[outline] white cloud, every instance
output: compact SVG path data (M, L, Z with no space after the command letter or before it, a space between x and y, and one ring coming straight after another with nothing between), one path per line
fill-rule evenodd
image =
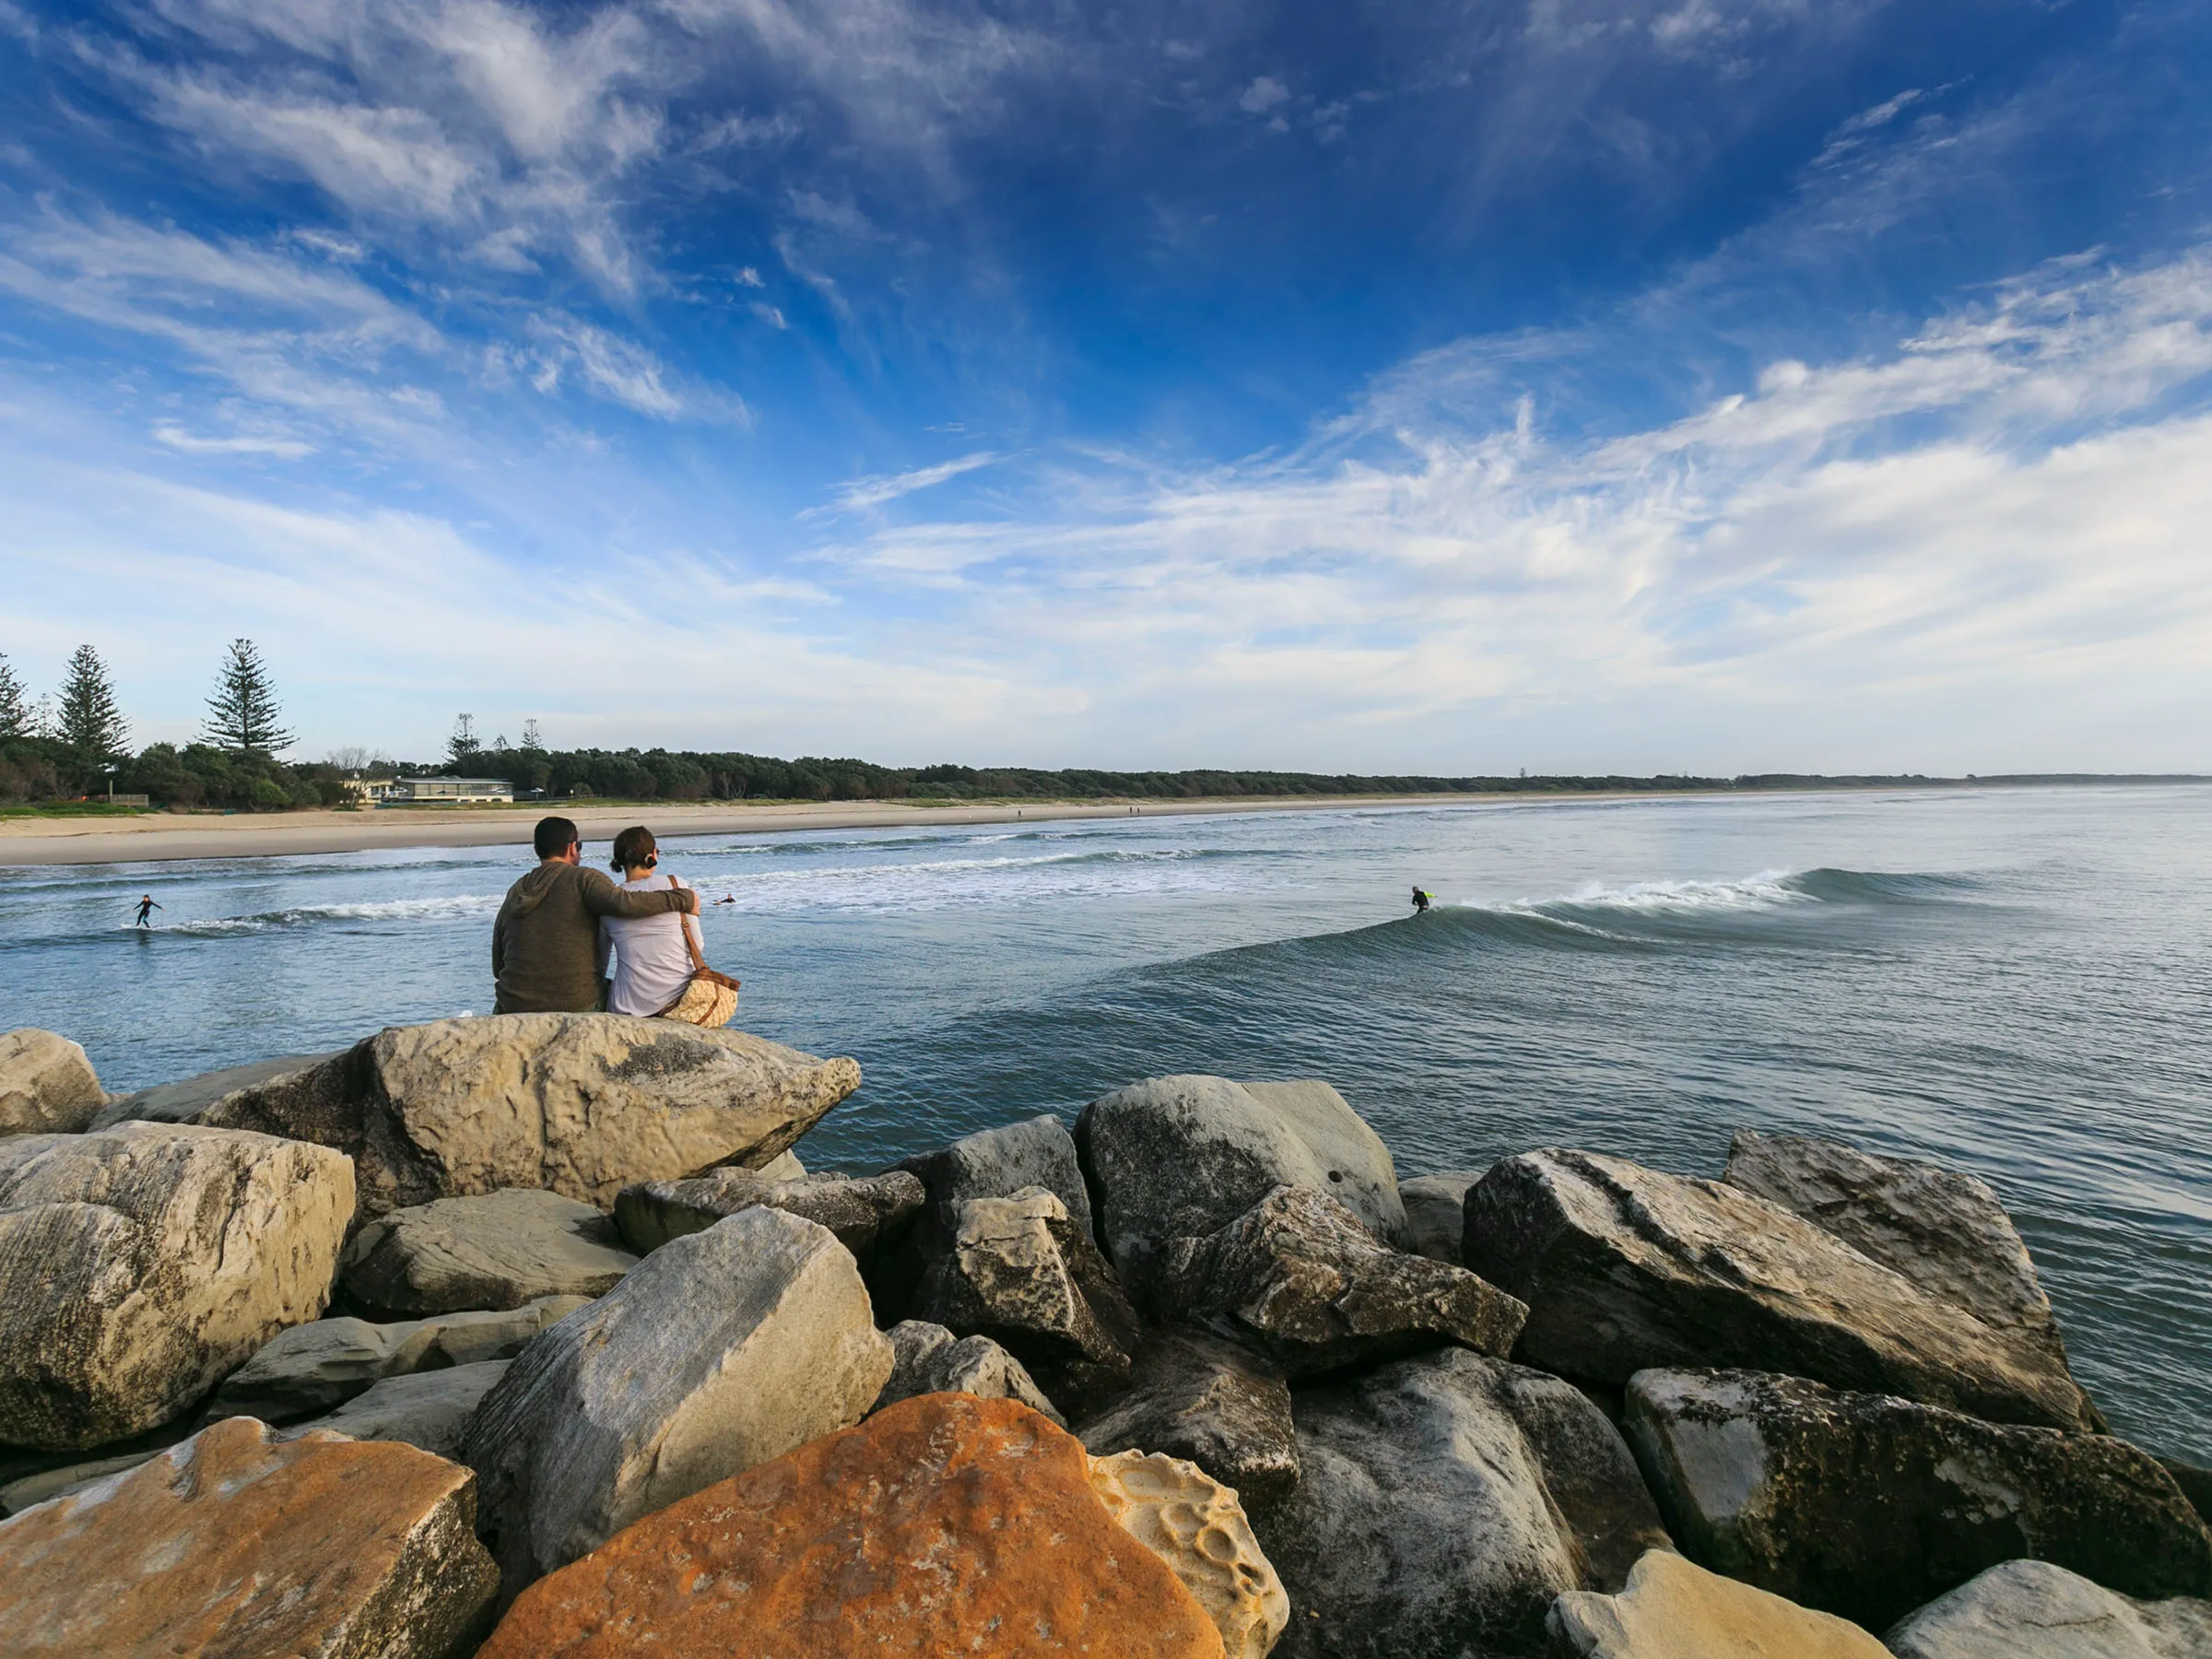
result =
M107 216L80 219L52 212L12 227L0 264L0 289L41 307L173 349L196 370L218 376L249 399L367 441L413 448L425 441L423 391L394 376L398 364L433 364L448 353L437 328L352 273L273 247L207 239Z
M547 394L558 388L565 372L572 368L594 394L638 413L665 420L685 418L747 419L743 402L725 393L681 388L675 373L646 347L598 326L557 312L534 315L529 327L537 343L533 384Z
M980 452L937 465L894 475L867 477L851 480L838 487L834 496L837 508L847 512L873 507L936 486L965 474L994 464L1000 457L990 452Z
M219 49L201 61L152 61L128 49L92 50L91 56L141 95L146 112L214 156L311 181L347 213L391 229L432 232L499 269L532 269L535 254L559 253L611 292L630 293L641 281L641 260L620 221L625 181L666 147L665 101L688 76L665 52L643 18L625 6L606 6L565 26L502 0L428 0L383 6L365 0L210 0L206 5L163 5L165 22Z
M174 423L165 422L155 425L154 435L161 443L185 453L199 455L265 454L285 459L300 459L315 453L315 446L298 440L252 435L215 438L193 433Z
M2202 706L2212 695L2212 596L2202 525L2212 521L2212 418L2201 412L2212 356L2212 252L2130 273L2061 264L2004 288L1985 308L1930 324L1878 359L1772 364L1755 386L1663 426L1591 444L1545 437L1528 406L1484 430L1434 416L1458 391L1421 396L1416 364L1387 388L1388 430L1363 418L1331 424L1300 454L1183 475L1065 470L1031 482L1032 515L889 525L825 551L880 582L904 584L959 614L970 638L1029 641L1030 673L1050 682L1206 711L1209 722L1426 731L1480 707L1583 709L1627 697L1667 708L1883 707L1973 691L2079 722L2115 676Z
M1290 92L1283 83L1270 76L1261 76L1253 79L1239 97L1238 107L1248 113L1257 115L1268 113L1288 100Z

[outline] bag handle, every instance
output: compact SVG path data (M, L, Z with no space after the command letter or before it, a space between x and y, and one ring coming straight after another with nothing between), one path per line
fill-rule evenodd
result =
M692 931L690 913L678 910L676 913L681 933L697 976L734 991L739 988L739 982L711 969L705 961L699 943ZM681 885L672 874L671 878L672 888Z

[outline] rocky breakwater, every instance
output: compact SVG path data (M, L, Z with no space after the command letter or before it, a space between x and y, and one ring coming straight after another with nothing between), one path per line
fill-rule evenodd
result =
M1095 1654L1306 1659L1808 1659L1879 1653L2024 1659L2076 1613L2171 1659L2212 1624L2212 1539L2165 1465L2110 1434L2069 1375L2054 1317L1996 1196L1969 1176L1793 1137L1740 1137L1723 1182L1558 1150L1401 1183L1387 1147L1328 1084L1170 1077L1115 1089L1074 1120L1038 1115L864 1172L805 1171L789 1148L858 1073L745 1037L595 1016L499 1018L386 1031L338 1057L240 1070L132 1097L187 1121L0 1138L1 1389L0 1632L40 1631L34 1651L539 1655Z
M822 1060L744 1033L600 1014L550 1014L458 1019L386 1030L324 1063L227 1093L195 1116L202 1124L248 1129L335 1147L355 1159L361 1214L515 1188L544 1188L606 1211L628 1184L690 1176L715 1166L763 1167L860 1086L860 1067L851 1059Z

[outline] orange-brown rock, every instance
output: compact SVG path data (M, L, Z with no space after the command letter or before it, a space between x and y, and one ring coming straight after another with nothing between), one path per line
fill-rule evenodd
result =
M707 1488L635 1524L598 1549L525 1590L477 1659L606 1659L651 1653L656 1659L838 1659L900 1655L971 1659L1086 1655L1092 1659L1223 1659L1223 1643L1208 1616L1159 1557L1117 1524L1091 1488L1088 1461L1079 1441L1018 1402L936 1393L900 1402L865 1421Z
M260 1659L279 1654L324 1659L441 1659L465 1639L496 1595L498 1571L474 1535L474 1481L469 1470L403 1443L357 1441L318 1431L288 1442L272 1442L265 1424L233 1417L135 1468L0 1523L0 1642L10 1657L159 1654L165 1659Z

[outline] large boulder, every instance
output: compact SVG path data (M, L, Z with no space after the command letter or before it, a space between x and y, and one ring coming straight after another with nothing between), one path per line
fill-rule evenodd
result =
M1452 1341L1499 1357L1511 1351L1529 1310L1470 1271L1381 1245L1348 1210L1321 1191L1278 1185L1252 1208L1204 1240L1176 1240L1155 1260L1152 1303L1161 1313L1201 1324L1265 1353L1294 1379L1367 1365Z
M1222 1639L1205 1611L1161 1559L1116 1524L1091 1488L1088 1460L1075 1439L1016 1403L940 1393L912 1399L668 1506L523 1594L477 1659L534 1659L586 1649L599 1659L770 1653L784 1659L890 1653L1128 1659L1223 1659Z
M624 1188L616 1200L615 1217L624 1240L642 1255L672 1239L700 1230L740 1210L760 1204L782 1209L829 1228L865 1266L883 1249L901 1239L924 1206L924 1185L912 1174L900 1171L857 1179L836 1173L777 1177L769 1172L729 1168L678 1180L638 1183Z
M230 1418L136 1468L0 1523L0 1629L15 1659L151 1653L187 1659L286 1654L441 1659L465 1650L496 1594L497 1571L474 1535L474 1482L467 1470L405 1444L362 1444L323 1433L277 1442L259 1422Z
M927 1192L930 1224L937 1246L947 1243L955 1228L957 1206L971 1199L1010 1196L1030 1186L1041 1186L1060 1198L1077 1229L1088 1237L1095 1231L1091 1205L1073 1139L1056 1116L1047 1114L970 1135L947 1147L903 1159L896 1168L917 1176Z
M1280 1184L1303 1187L1332 1195L1385 1243L1403 1243L1406 1219L1388 1148L1332 1087L1320 1081L1241 1083L1208 1076L1173 1076L1134 1084L1089 1103L1077 1119L1076 1140L1097 1202L1099 1237L1139 1300L1147 1294L1155 1259L1179 1238L1204 1238L1245 1213Z
M176 1124L192 1123L233 1093L285 1080L340 1056L345 1051L324 1053L281 1056L222 1069L113 1098L100 1111L90 1126L96 1129L111 1127L129 1120Z
M1293 1659L1519 1659L1545 1653L1546 1620L1555 1597L1570 1590L1618 1591L1642 1553L1668 1542L1635 1465L1614 1427L1579 1391L1560 1380L1455 1347L1395 1362L1357 1381L1295 1395L1300 1479L1288 1503L1256 1520L1262 1543L1290 1594L1293 1618L1277 1652Z
M2212 1602L2191 1597L2143 1602L2115 1594L2076 1573L2048 1562L2022 1559L1995 1566L1901 1620L1886 1637L1887 1648L1900 1659L2203 1659L2212 1653Z
M465 1430L485 1394L500 1381L512 1361L489 1360L455 1367L394 1376L378 1382L329 1414L287 1430L287 1436L319 1430L343 1434L355 1440L401 1441L457 1461Z
M92 1447L149 1430L185 1411L282 1328L315 1317L324 1308L355 1194L348 1160L327 1148L232 1131L135 1124L86 1135L18 1136L0 1142L0 1442L57 1450Z
M1733 1139L1724 1182L1796 1213L1910 1281L1933 1300L1965 1310L1994 1332L2012 1333L2035 1360L2064 1373L2066 1359L2053 1315L2024 1242L1994 1192L1978 1178L1919 1160L1873 1155L1831 1142L1794 1135L1766 1135L1739 1128Z
M894 1353L893 1369L872 1409L877 1411L920 1394L943 1392L962 1393L986 1399L1012 1399L1040 1412L1059 1426L1065 1427L1063 1416L1018 1359L988 1337L975 1335L960 1338L946 1327L912 1319L899 1323L887 1333Z
M108 1099L81 1045L53 1033L32 1027L0 1032L0 1137L27 1134L77 1133L88 1127Z
M543 1187L607 1210L626 1184L690 1175L717 1165L766 1166L860 1085L860 1067L851 1059L822 1060L741 1032L606 1014L532 1014L455 1019L385 1030L334 1060L288 1077L230 1093L201 1113L200 1123L267 1132L336 1147L356 1159L362 1215L511 1187Z
M1993 1565L2017 1557L2051 1560L2127 1594L2148 1597L2212 1594L2212 1535L2155 1458L2115 1438L1994 1424L1891 1396L1835 1391L1800 1379L1756 1372L1649 1371L1629 1386L1624 1430L1680 1548L1703 1566L1877 1630Z
M294 1326L278 1334L218 1386L208 1404L209 1417L250 1416L276 1425L327 1414L383 1379L514 1358L543 1330L587 1302L583 1297L558 1296L540 1299L517 1309L447 1314L422 1320L380 1324L351 1317L329 1318Z
M1806 1609L1766 1592L1707 1571L1670 1551L1654 1549L1639 1560L1618 1595L1569 1591L1556 1602L1548 1624L1561 1659L1888 1659L1887 1649L1865 1630L1831 1615Z
M1236 1492L1187 1461L1134 1450L1090 1459L1091 1486L1116 1522L1160 1558L1206 1612L1221 1637L1228 1659L1265 1659L1289 1620L1289 1603L1279 1580L1254 1536Z
M1406 1247L1412 1252L1453 1265L1464 1265L1465 1202L1467 1192L1482 1178L1483 1171L1454 1171L1427 1175L1400 1182L1399 1191L1406 1219Z
M1087 1234L1078 1232L1059 1196L1038 1185L1008 1197L967 1199L959 1206L950 1246L933 1264L922 1296L925 1317L958 1333L987 1335L1019 1359L1064 1410L1078 1411L1126 1382L1140 1325L1111 1268Z
M346 1251L341 1277L348 1300L359 1308L401 1318L470 1311L512 1311L546 1297L596 1297L614 1287L639 1260L621 1247L613 1221L598 1209L550 1191L513 1188L477 1196L445 1199L388 1212L360 1227Z
M527 1347L484 1401L464 1441L464 1455L482 1479L483 1524L512 1590L590 1551L638 1517L859 1419L877 1398L892 1368L892 1346L874 1328L868 1299L853 1258L826 1229L779 1210L757 1206L663 1246L606 1296L551 1328Z
M1159 1453L1191 1462L1211 1477L1235 1488L1248 1512L1254 1513L1284 1501L1297 1483L1299 1467L1291 1394L1278 1368L1238 1345L1186 1328L1167 1327L1149 1334L1135 1352L1133 1385L1106 1409L1081 1424L1077 1431L1088 1451L1099 1457L1131 1450Z
M2027 1353L2009 1333L1993 1330L1961 1307L1935 1300L1904 1277L1790 1210L1734 1187L1652 1171L1626 1160L1574 1151L1547 1150L1502 1159L1467 1195L1465 1251L1468 1267L1528 1303L1531 1312L1517 1352L1528 1364L1594 1382L1619 1385L1640 1369L1725 1365L1784 1372L1842 1387L1894 1394L1995 1419L2079 1430L2091 1426L2087 1399L2063 1366Z

